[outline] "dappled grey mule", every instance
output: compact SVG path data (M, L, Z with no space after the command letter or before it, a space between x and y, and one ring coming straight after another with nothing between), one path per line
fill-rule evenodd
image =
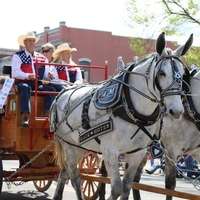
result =
M180 54L178 54L179 50L174 54L165 48L165 35L163 32L158 38L156 48L157 52L136 63L138 64L133 63L125 68L120 69L119 74L100 85L83 85L72 87L63 92L57 97L52 106L50 118L52 131L55 131L55 141L57 149L56 154L61 170L56 191L54 195L54 200L61 200L66 179L70 179L79 200L84 199L80 185L81 181L79 172L77 168L77 163L85 151L89 150L102 153L106 168L111 179L111 194L109 199L116 200L121 194L121 199L127 199L129 194L130 189L129 185L132 180L138 165L145 154L147 146L156 138L159 139L159 135L158 130L160 126L160 122L163 117L163 112L167 113L174 119L180 118L184 110L181 99L182 89L182 79L184 72L184 68L183 64L179 58ZM118 158L121 153L126 154L126 160L129 166L124 175L123 181L121 181L118 166ZM114 89L118 92L116 98L108 99L114 95ZM109 102L107 100L111 101L108 107L104 105ZM98 98L102 98L100 102Z

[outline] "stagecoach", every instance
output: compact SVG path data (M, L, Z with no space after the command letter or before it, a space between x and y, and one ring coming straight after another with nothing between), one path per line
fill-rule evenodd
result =
M0 192L1 190L3 181L8 182L22 182L33 181L37 190L43 192L49 188L53 180L58 179L57 189L53 199L62 199L62 193L66 179L70 177L78 198L82 200L82 192L86 200L97 199L102 183L111 183L111 187L113 199L117 199L119 195L124 195L123 198L127 199L132 181L133 174L132 169L137 171L139 163L143 159L146 152L144 146L155 140L150 133L155 127L149 128L149 131L144 127L156 123L161 126L159 122L161 118L159 113L157 107L166 103L164 110L169 110L174 117L180 116L181 112L183 111L181 98L182 90L182 76L184 72L183 64L179 57L185 54L190 47L192 42L192 35L188 40L185 45L175 51L175 54L169 54L170 50L165 50L165 41L164 32L158 38L156 47L157 53L150 56L144 59L135 66L135 62L129 65L113 78L103 83L98 91L98 85L94 86L90 85L83 85L86 89L82 94L87 97L91 88L96 87L95 93L89 100L94 97L97 97L92 100L92 114L96 115L100 118L94 118L92 129L88 128L87 134L82 136L79 131L75 130L69 126L68 121L62 117L63 111L56 106L63 100L67 106L73 92L79 90L74 87L64 92L66 98L60 98L62 94L58 94L54 92L46 92L36 90L32 92L31 103L32 109L29 128L20 128L20 117L19 96L15 86L9 95L0 118ZM54 113L54 108L60 117L59 121L56 122L56 126L64 122L63 127L67 127L62 136L62 127L59 125L55 135L49 130L52 123L43 111L44 95L58 95L57 102L52 107L50 120ZM136 190L144 190L157 193L189 199L200 199L199 196L186 193L180 192L134 183L132 187ZM88 111L89 109L88 98L79 98L83 100L79 102L82 107L76 107L70 110L80 109L72 115L71 124L75 123L79 120L84 125L88 123ZM121 180L118 167L119 161L119 151L115 145L121 145L120 153L125 153L129 160L127 160L128 168L124 176L123 185L123 191L120 191L119 183ZM54 155L54 145L60 149L58 158L67 153L72 156L65 162L58 178L59 169L55 162ZM107 109L112 109L115 105L120 106L116 108L124 108L123 112L132 117L132 124L129 126L125 118L119 114L114 116L112 111L106 122L104 118L108 114ZM146 112L142 107L149 105L150 112L150 116L154 116L153 121L144 115L134 118L137 110L130 110L133 99L136 105ZM19 168L13 171L9 171L3 170L3 160L19 160ZM96 176L101 172L100 165L101 163L96 153L102 153L108 170L109 177ZM101 152L97 151L89 152L90 148L85 148L93 138L98 144L102 146ZM85 152L78 164L81 174L82 182L80 185L80 177L77 176L77 157L74 155L81 155ZM90 66L90 68L99 69L104 69L104 78L107 79L108 73L108 67L107 66ZM72 133L81 136L74 139L75 143L70 142L66 138L70 139ZM110 90L115 101L109 102L107 98L110 94ZM168 100L168 104L163 99L170 96L175 97ZM94 131L91 138L87 136L91 129ZM39 66L44 65L36 62L36 73ZM135 141L129 139L134 137L140 137ZM38 80L35 80L35 88L37 88ZM95 135L100 130L104 134ZM97 139L101 135L101 144ZM79 92L74 98L81 96ZM140 154L132 154L136 152L143 152ZM117 93L112 93L112 91L121 91ZM83 68L89 66L79 66ZM129 102L127 103L127 97L129 98ZM111 126L115 124L115 129ZM159 131L156 136L160 135ZM123 104L126 100L127 104ZM136 134L140 131L141 134ZM104 98L97 98L100 96Z
M21 118L20 111L19 96L15 84L14 84L11 91L8 96L7 100L0 117L0 194L1 192L3 182L12 183L16 185L29 181L33 181L35 187L38 191L43 192L49 188L53 180L56 180L59 172L59 169L55 163L54 154L54 141L53 143L54 133L50 132L48 116L45 116L43 108L45 95L52 95L56 96L58 92L53 92L37 91L39 90L32 91L31 102L31 115L29 124L29 128L22 128L20 125ZM95 174L98 170L100 163L99 157L95 153L89 152L80 160L79 167L82 173ZM94 185L91 181L85 181L81 182L85 196L89 199L97 195L99 183ZM13 170L7 171L3 167L3 160L19 160L19 168ZM90 69L100 70L106 80L108 71L107 64L104 66L93 66L79 65L82 69L90 67ZM3 73L6 76L10 76L11 72L11 66L4 66ZM36 63L36 67L38 67L45 64ZM38 80L34 82L37 89ZM67 67L73 67L72 65Z

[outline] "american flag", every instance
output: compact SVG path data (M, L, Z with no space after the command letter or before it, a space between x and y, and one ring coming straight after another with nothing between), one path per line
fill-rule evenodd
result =
M65 71L66 69L66 67L64 66L58 66L56 67L58 71Z
M23 52L19 52L18 54L22 62L22 63L27 64L31 64L32 60L29 54L29 56L26 55L25 51L21 51Z
M33 73L32 64L32 59L30 55L27 56L25 52L26 51L20 51L22 52L18 52L17 54L20 58L22 63L21 66L21 70L26 73Z

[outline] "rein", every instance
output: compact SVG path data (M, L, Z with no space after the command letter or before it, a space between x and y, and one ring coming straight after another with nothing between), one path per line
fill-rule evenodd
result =
M149 146L151 146L151 144L156 141L159 141L161 136L161 132L163 125L163 118L162 116L160 123L159 133L159 137L157 139L156 135L152 136L145 127L139 127L139 129L141 128L153 142L149 145L148 145L142 148L136 148L132 150L125 152L125 154L132 154L138 152L142 150L148 149ZM73 143L68 141L69 140L66 140L62 137L56 134L55 137L56 137L60 140L61 140L65 143L71 146L87 151L99 154L103 154L101 152L93 150L93 149L86 148L81 146L78 144Z
M185 78L184 84L185 84L183 88L184 90L185 95L184 95L186 100L183 105L184 105L185 111L185 117L196 125L197 128L200 132L200 112L199 114L194 104L192 97L193 95L191 93L190 87L191 87L190 83L191 79L192 78L199 80L200 79L191 76L191 74L189 72L185 75L187 75Z
M182 80L181 75L176 64L175 60L177 60L183 65L185 64L176 56L168 55L170 56L162 56L156 63L154 70L154 75L153 82L154 88L157 87L161 94L161 100L158 100L154 94L149 89L149 91L153 96L154 98L151 97L140 91L136 88L124 82L114 78L112 79L128 87L132 90L136 92L146 98L152 101L152 102L161 103L162 103L162 99L167 96L176 95L181 95L182 93ZM161 67L164 60L165 60L169 58L172 64L173 80L173 81L167 88L163 89L162 90L158 82L158 77L159 71ZM125 69L121 69L122 72L128 74L143 76L145 79L148 87L148 81L150 78L150 70L153 64L153 61L158 58L155 55L152 60L145 73L144 74L136 72L130 71ZM158 68L157 74L155 76L155 69ZM176 88L172 88L175 84ZM138 64L134 65L137 66Z
M153 141L159 141L161 136L161 132L163 124L163 119L165 111L164 102L164 97L171 95L176 95L182 93L182 79L175 61L175 59L182 63L178 57L172 56L168 56L162 57L157 61L157 56L153 56L153 57L145 73L144 74L136 72L130 71L137 65L133 64L126 68L121 70L125 77L124 81L114 78L110 78L113 80L123 85L123 89L121 101L112 109L114 115L117 115L123 119L134 124L138 126L137 132L130 138L133 139L139 130L141 130ZM145 98L155 103L158 103L158 105L153 113L149 116L144 116L137 112L133 105L131 101L129 89L130 89L141 95ZM167 88L163 89L159 86L158 75L160 71L163 61L169 58L172 66L173 77L173 81ZM134 87L128 84L128 79L131 74L142 76L145 78L147 86L149 91L152 96L148 95ZM82 102L87 99L89 103L84 104L84 108L82 114L82 127L86 129L90 127L89 125L88 110L91 99L86 95ZM154 88L157 88L160 92L160 100L156 97L155 92L150 90L149 87L150 74L154 61L156 62L153 73L153 84ZM160 119L160 123L159 134L158 136L151 134L145 126L148 126L153 124ZM77 144L72 143L64 139L56 134L56 138L57 137L64 142L75 147L100 154L100 152L85 148ZM57 123L57 129L64 121L70 128L72 132L74 129L68 125L66 114L58 125ZM148 148L149 145L146 147L134 149L125 153L129 154L134 153L144 149ZM121 117L118 113L125 113L125 118ZM96 142L100 144L100 140L97 138ZM83 127L85 121L87 127ZM73 94L79 87L72 92ZM150 58L145 60L141 61L144 62Z
M138 126L138 128L135 132L130 139L132 140L137 134L142 129L143 133L149 137L151 141L155 142L160 140L161 136L161 133L163 125L163 119L165 111L164 103L164 97L172 95L178 95L182 94L182 80L181 75L176 64L175 59L179 61L183 64L179 58L175 56L166 56L160 58L156 63L153 74L153 85L154 89L157 88L160 92L161 100L158 100L154 94L149 88L150 71L154 61L155 61L156 57L153 58L144 74L131 71L131 66L127 70L123 69L123 73L130 75L137 75L142 76L145 78L147 86L149 90L150 94L152 94L153 98L150 96L145 94L127 83L117 79L113 79L124 85L124 93L123 97L124 101L123 100L121 108L113 109L113 114L118 116L125 120ZM145 116L138 113L134 107L130 98L130 93L129 89L134 91L153 102L159 104L153 114L149 116ZM161 89L158 79L158 75L162 65L163 61L169 58L172 66L173 77L173 81L166 89ZM160 117L160 124L158 136L151 134L145 126L153 125ZM132 150L128 153L134 153ZM156 74L156 69L158 69ZM141 148L141 150L145 148ZM127 80L128 83L128 77Z
M197 174L197 171L195 170L181 169L174 160L175 159L173 159L168 156L168 152L165 148L165 156L169 161L173 163L178 173L181 174L183 178L184 178L192 184L193 184L193 185L198 191L200 188L199 180L200 176L200 175L196 176L196 178L193 178L186 176L184 172L196 172Z
M83 150L99 154L103 154L101 152L93 150L93 149L86 148L74 143L70 142L67 140L66 140L60 136L59 135L55 135L55 137L56 137L60 140L69 145ZM146 149L147 147L143 148L137 148L130 151L125 152L125 154L130 154L138 152L138 151Z
M181 60L178 57L169 55L171 56L164 56L160 58L156 62L157 57L158 56L154 56L149 65L145 73L140 73L132 71L133 67L135 67L135 65L130 65L127 69L123 69L122 72L127 75L125 80L123 81L116 78L113 78L114 81L118 82L124 86L123 89L124 93L122 96L121 104L122 106L113 110L114 115L116 115L129 122L135 124L139 124L143 126L147 126L153 124L159 119L161 112L164 112L166 108L164 106L164 97L172 95L178 95L182 94L182 80L181 75L176 64L175 60L177 60L183 64ZM159 104L158 106L151 115L147 116L141 114L135 109L130 97L130 93L129 89L134 91L138 94L151 101ZM167 88L163 89L160 87L158 79L158 75L161 69L161 67L164 61L168 59L170 59L170 60L172 67L173 77L173 81ZM143 77L145 78L148 90L152 96L150 96L144 93L128 83L129 76L133 74L134 75L144 76ZM149 88L150 73L154 61L156 61L155 68L154 66L153 77L153 87L156 91L156 87L160 92L160 96L161 98L160 100L156 97L155 92L151 91ZM157 68L157 73L156 71Z

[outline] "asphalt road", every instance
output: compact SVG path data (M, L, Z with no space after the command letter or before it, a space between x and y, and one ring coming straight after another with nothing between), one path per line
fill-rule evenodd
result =
M5 182L3 185L3 189L2 193L0 197L0 200L30 200L34 199L41 200L48 200L52 199L56 186L56 182L53 182L51 186L45 193L41 193L36 190L32 182L28 182L20 186L17 186L11 185L11 188L7 188L7 186ZM160 175L150 175L144 174L142 178L142 183L153 185L161 187L164 186L164 176ZM177 186L176 190L200 195L200 191L196 190L191 183L189 183L182 179L178 179ZM70 183L69 184L65 186L65 188L63 196L63 200L74 200L76 199L74 191ZM166 198L162 195L159 195L147 192L142 192L142 199L147 200L163 200ZM12 168L15 168L18 164L15 162L8 162L3 164L6 169ZM107 189L106 197L108 197L110 192L110 187L108 184ZM129 199L133 200L132 195L131 195ZM174 198L175 200L179 200L181 198Z

